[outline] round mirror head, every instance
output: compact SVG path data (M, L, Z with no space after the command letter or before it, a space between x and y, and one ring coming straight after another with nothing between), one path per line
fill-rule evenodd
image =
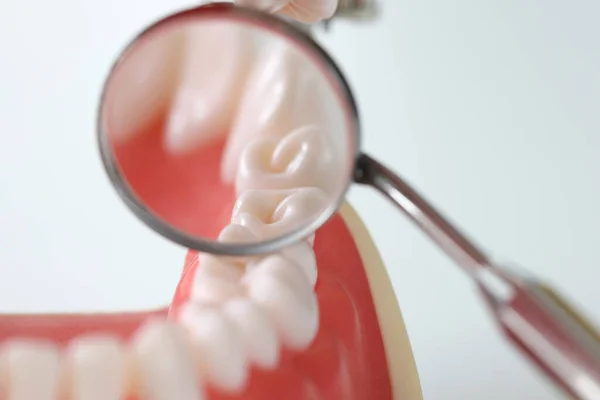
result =
M351 180L358 149L358 119L355 103L341 73L326 53L301 31L276 17L229 4L213 4L175 14L152 25L130 43L114 65L105 84L99 115L99 141L103 162L117 191L136 215L157 232L182 246L214 254L247 255L271 252L309 236L331 216L339 206Z

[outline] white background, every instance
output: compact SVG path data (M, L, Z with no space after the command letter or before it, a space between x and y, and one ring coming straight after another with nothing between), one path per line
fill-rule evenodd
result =
M556 282L593 316L600 320L600 252L600 110L600 5L598 1L503 0L409 1L389 0L377 25L353 26L341 22L321 38L346 70L362 109L365 149L400 172L494 254L505 256ZM148 22L189 2L162 0L2 0L0 10L0 311L116 310L158 306L169 301L180 273L184 251L150 232L128 213L109 185L99 162L94 140L97 99L106 72L122 44ZM368 189L354 188L349 196L371 230L386 263L406 319L426 399L459 400L549 399L554 393L498 335L469 283L452 264L381 197Z

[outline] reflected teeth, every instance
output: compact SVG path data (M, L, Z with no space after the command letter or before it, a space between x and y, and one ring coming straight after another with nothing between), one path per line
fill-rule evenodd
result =
M247 146L242 154L236 181L236 189L239 194L251 189L291 189L300 187L315 186L325 191L332 191L336 189L336 168L336 159L331 151L332 146L328 141L327 133L315 126L307 126L295 130L281 140L273 137L267 137L259 138Z
M166 145L173 153L180 153L191 150L225 133L233 116L237 105L234 99L238 98L249 60L248 36L244 29L224 23L217 23L212 25L196 26L189 27L186 36L180 81L176 84L177 88L166 128Z
M190 331L195 349L196 363L209 383L222 390L234 394L240 392L244 388L248 375L248 364L241 339L234 324L226 318L220 310L208 308L204 308L192 303L189 303L183 307L179 318L181 322L187 326Z
M248 227L258 238L265 240L284 235L304 226L307 221L315 220L325 211L328 205L328 199L324 192L317 188L306 187L297 189L285 190L250 190L243 193L236 202L232 215L232 223Z
M162 321L151 321L144 326L134 340L134 355L139 377L139 390L142 400L201 400L205 397L200 391L190 350L186 331L177 324L172 324Z
M4 345L0 356L3 360L6 380L6 398L10 400L56 400L60 394L61 384L61 355L56 345L47 342L28 340L15 340Z
M124 141L141 132L144 127L151 122L152 117L163 113L171 100L180 67L183 42L184 37L181 31L173 30L157 40L152 38L139 44L135 52L128 56L127 62L123 63L118 67L106 93L107 119L110 123L108 130L116 141Z

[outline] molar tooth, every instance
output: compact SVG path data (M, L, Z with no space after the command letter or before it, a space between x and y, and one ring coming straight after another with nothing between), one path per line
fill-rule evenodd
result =
M244 298L233 299L224 304L222 309L224 314L235 324L239 331L245 351L250 361L259 367L265 369L273 369L278 365L280 357L280 350L278 338L275 330L264 311L248 299Z
M316 126L304 126L293 131L281 140L271 137L262 137L248 144L242 154L236 181L236 190L238 194L254 189L291 189L301 187L315 186L325 191L336 191L343 177L336 161L333 149L326 132Z
M146 323L137 334L134 340L134 352L135 362L139 375L140 397L145 400L200 400L205 398L201 391L194 371L194 365L186 332L180 326L163 321L153 320Z
M203 308L193 303L189 303L183 306L179 319L189 330L195 349L196 361L201 371L208 381L221 390L233 394L238 394L243 390L248 379L249 367L239 333L234 325L218 310L207 308Z
M238 197L232 215L232 222L248 227L259 239L271 239L291 232L306 225L318 217L325 211L329 204L329 200L321 189L311 187L290 190L248 190Z
M61 386L61 359L58 347L49 342L33 340L22 340L16 339L5 344L1 352L5 363L6 382L7 390L6 398L10 400L54 400L59 397Z
M117 338L106 336L90 336L78 338L70 344L67 354L67 364L70 370L71 396L72 400L120 400L125 397L128 388L127 361L123 346Z
M248 33L243 29L221 21L209 25L191 26L187 28L184 53L185 57L180 79L167 124L165 141L168 148L175 153L185 153L225 133L237 107L236 101L242 88L244 75L249 59Z
M248 267L249 273L244 277L244 282L247 287L249 297L268 312L285 345L294 350L304 350L310 345L318 330L319 320L318 307L316 297L303 273L295 265L278 255L272 255Z

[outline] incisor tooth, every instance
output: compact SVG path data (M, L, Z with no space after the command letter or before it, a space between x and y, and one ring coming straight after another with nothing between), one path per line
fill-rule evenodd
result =
M280 351L279 340L275 330L268 318L267 314L259 307L246 298L240 298L231 300L224 304L222 310L225 314L239 330L244 349L251 363L263 369L272 369L277 366L280 358Z
M204 399L196 376L190 347L186 332L178 325L169 323L165 321L149 321L143 326L134 339L135 366L139 376L139 389L141 398L145 400L199 400Z
M270 256L252 266L248 266L250 271L244 278L244 282L248 289L248 296L267 311L279 334L284 345L294 350L304 350L311 344L317 332L319 323L319 315L316 297L303 273L296 266L280 256Z
M139 133L158 115L167 111L168 105L171 100L180 67L182 53L183 35L183 30L173 30L167 33L163 31L140 40L125 56L122 61L116 68L112 77L107 86L105 116L109 135L114 140L122 142Z
M117 338L105 336L80 337L70 344L67 354L67 364L69 367L71 400L120 400L125 397L127 388L127 363L123 346Z
M269 239L290 233L305 226L317 218L326 210L330 203L324 192L317 188L301 188L289 190L249 190L239 196L232 213L232 223L239 224L247 227L260 239Z
M254 189L291 189L300 187L315 186L324 191L337 191L344 178L336 160L332 143L328 140L327 133L317 126L305 126L295 130L282 139L271 137L265 137L259 138L248 144L242 154L236 181L236 190L238 194Z
M244 73L248 69L250 44L246 30L226 22L221 21L210 23L204 23L197 26L191 25L187 28L183 62L180 80L177 87L166 129L166 145L172 152L183 153L192 150L205 143L225 134L233 117L243 83Z
M179 319L189 330L195 349L196 362L206 379L216 387L227 393L236 394L243 390L248 379L249 367L238 331L233 323L226 318L219 310L208 308L203 308L193 303L188 303L182 307Z
M10 400L57 400L60 394L61 368L61 359L59 349L55 345L48 342L29 340L16 340L6 343L3 347L2 351L5 362L7 391L6 398Z

